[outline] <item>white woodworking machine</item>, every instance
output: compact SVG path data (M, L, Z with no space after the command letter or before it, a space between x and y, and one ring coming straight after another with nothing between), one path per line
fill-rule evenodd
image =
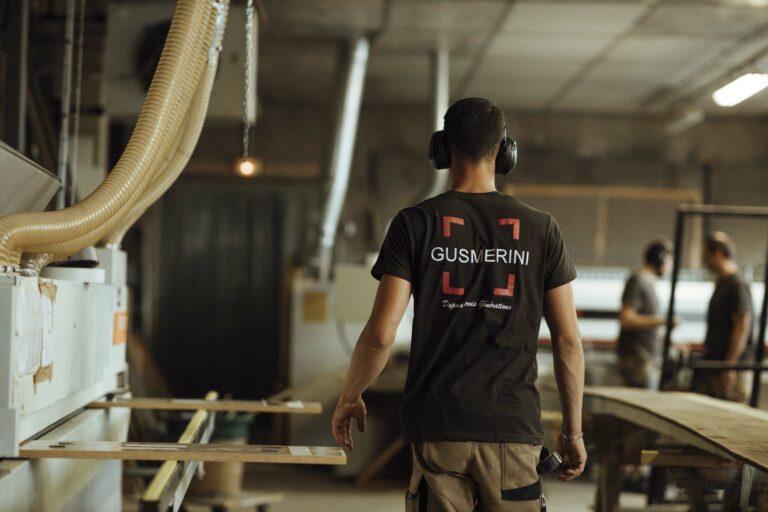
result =
M102 249L99 255L102 265L98 268L47 268L39 275L0 274L0 459L19 457L19 445L33 437L58 441L87 440L126 441L130 414L128 410L82 410L88 403L124 386L126 367L127 292L125 284L125 255L122 251ZM93 460L0 460L0 511L120 510L121 463L116 460L97 461ZM13 194L0 204L0 217L14 212L42 210L59 187L58 180L44 169L4 146L0 150L0 179L5 193L12 184Z
M158 67L143 108L124 152L103 182L78 203L55 211L43 211L61 185L53 175L3 144L0 149L0 512L121 511L122 460L163 461L138 503L142 511L178 511L191 480L205 461L310 464L344 464L347 460L341 448L206 444L214 428L215 412L319 414L320 404L278 400L246 401L222 400L212 391L202 400L132 398L127 388L128 292L126 285L126 254L118 248L125 232L178 178L193 151L202 128L214 79L229 5L227 0L179 0ZM182 410L196 411L177 443L126 442L131 409ZM83 251L95 252L95 258L71 257Z

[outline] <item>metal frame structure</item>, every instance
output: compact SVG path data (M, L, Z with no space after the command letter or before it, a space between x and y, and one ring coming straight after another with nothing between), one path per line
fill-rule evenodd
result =
M677 214L675 234L674 263L671 280L670 300L668 308L663 350L663 362L660 381L660 389L668 382L672 375L672 366L669 360L669 355L672 342L672 330L674 326L676 289L679 278L682 256L682 248L685 231L685 220L689 217L701 217L705 218L720 217L763 219L768 221L768 208L760 207L727 206L713 205L681 205L677 210ZM764 284L764 291L759 320L758 334L756 338L755 354L753 363L740 362L696 365L699 370L752 370L754 374L750 399L750 406L757 407L759 401L762 372L768 369L763 363L765 352L766 324L768 320L768 244L767 242L766 257L763 280Z

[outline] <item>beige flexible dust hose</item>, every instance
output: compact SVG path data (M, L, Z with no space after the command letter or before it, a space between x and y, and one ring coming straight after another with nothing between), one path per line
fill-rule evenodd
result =
M38 252L55 252L59 254L69 254L95 242L112 228L106 224L127 203L143 191L151 177L149 172L167 136L175 136L201 75L205 58L196 58L201 51L194 44L200 31L208 30L208 21L215 13L210 0L179 0L167 40L157 69L131 139L116 166L100 186L89 196L73 207L53 212L17 214L0 219L0 265L18 266L21 253L32 247ZM83 245L80 238L84 233L91 233L87 244ZM64 251L49 249L61 243Z
M152 203L158 199L172 184L185 167L198 141L207 112L210 95L215 78L221 41L226 20L226 9L224 9L221 18L215 21L215 36L210 48L204 72L183 122L180 133L169 147L170 150L155 169L152 180L132 207L124 206L127 212L117 224L113 223L112 232L104 236L100 243L120 243L125 233ZM85 236L74 243L87 243ZM59 247L54 246L51 250L58 251Z
M186 166L194 150L200 135L207 112L210 95L216 72L216 64L209 65L203 78L203 84L198 89L197 98L189 112L186 122L188 126L183 135L176 152L160 176L148 186L144 193L124 219L118 223L114 230L101 240L101 244L120 244L126 232L144 213L148 208L164 194L176 180Z
M150 182L141 194L137 191L132 197L130 201L121 207L105 224L114 231L116 223L132 211L133 206L144 196L155 181L166 172L165 170L179 150L179 146L185 138L190 130L189 122L191 114L198 109L197 107L203 99L203 93L207 105L210 88L206 89L206 77L213 61L214 71L217 62L227 14L227 0L219 4L221 8L221 16L209 19L209 30L199 37L197 41L210 45L206 48L207 54L207 63L190 105L187 110L176 136L166 138L161 157L155 159L152 165ZM25 253L22 258L22 266L33 269L38 270L50 262L65 258L54 256L50 254L35 254L37 247L27 249L34 254ZM91 232L87 232L76 239L67 241L66 245L71 244L86 247L93 243ZM47 245L46 250L59 254L65 251L65 244ZM211 42L211 34L214 34Z
M41 257L33 253L48 253L52 252L62 255L70 254L72 247L84 247L94 244L96 236L102 236L111 230L113 226L127 214L134 203L138 200L146 186L162 169L174 153L179 142L179 135L185 125L180 121L164 133L150 167L146 172L148 176L144 181L144 188L138 188L131 193L129 200L116 210L100 224L76 237L60 243L43 246L34 246L26 248L23 257L23 266L38 270L41 264L45 264L49 261L63 258L48 256ZM205 29L194 35L194 45L193 62L201 64L205 61L210 50L216 27L217 16L209 16L200 22ZM183 119L189 109L189 102L181 105L177 110L177 119ZM215 4L222 8L222 12L226 12L223 2ZM211 0L206 0L209 9L212 5ZM198 75L198 88L200 78Z

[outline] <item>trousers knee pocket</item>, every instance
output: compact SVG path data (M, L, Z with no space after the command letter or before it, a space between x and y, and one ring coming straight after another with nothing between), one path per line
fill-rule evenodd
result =
M512 443L500 443L501 499L507 501L527 501L539 499L541 495L541 484L536 469L541 449L540 445Z

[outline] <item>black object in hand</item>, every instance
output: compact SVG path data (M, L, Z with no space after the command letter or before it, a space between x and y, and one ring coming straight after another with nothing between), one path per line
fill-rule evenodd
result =
M557 469L563 461L562 456L556 451L550 452L546 447L542 447L540 456L540 460L536 468L538 474L543 475L547 474Z

